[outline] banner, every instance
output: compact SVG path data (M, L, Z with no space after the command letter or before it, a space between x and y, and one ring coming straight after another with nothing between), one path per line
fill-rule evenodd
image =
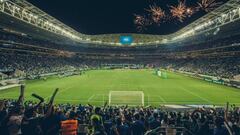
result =
M77 135L78 125L78 121L76 120L65 120L67 121L62 121L61 124L61 135Z

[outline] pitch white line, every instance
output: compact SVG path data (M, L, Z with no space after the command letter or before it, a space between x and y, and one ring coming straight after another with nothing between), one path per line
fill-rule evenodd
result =
M62 93L72 88L74 88L72 87L74 86L63 89L58 92L58 94ZM43 99L45 100L51 97L53 95L49 96L48 96Z
M160 95L158 96L162 101L163 103L167 103L165 99Z
M213 102L203 97L199 96L199 95L188 90L182 87L179 87L186 92L190 93L190 94L199 98L211 104L213 104Z
M0 91L5 90L10 88L19 87L21 85L19 84L14 84L12 85L2 86L0 87Z
M198 103L201 104L203 103L200 101L195 101L197 102L193 101L172 101L174 102L171 101L166 103L169 104L180 103L184 104L188 103L187 105L189 105L189 103ZM76 101L83 102L87 102L87 100L85 100L71 99L67 100L69 99L56 99L56 101ZM148 103L160 103L157 101L151 101ZM223 103L218 103L214 105L220 104L225 105L226 104L224 101ZM103 101L97 100L92 101L95 102L101 102ZM240 103L230 103L233 104L240 104Z
M186 104L187 102L187 105L191 105L190 103L194 104L198 103L198 104L202 105L202 102L198 101L173 101L175 102L170 101L166 103L169 104L174 104L178 103L178 104L182 103L180 104ZM83 102L87 102L87 100L71 99L55 99L55 101L72 102L70 101L75 102L81 102L79 103ZM8 96L4 97L0 97L0 99L15 99L18 97L14 96ZM221 103L216 103L213 105L224 105L227 103L225 102ZM232 104L236 104L238 107L240 104L240 103L232 102L230 103ZM149 101L149 103L160 103L157 101ZM99 102L100 103L103 101L97 100L92 101L97 103Z
M92 96L88 98L88 102L90 102L91 101L94 96L95 98L95 94L92 95Z
M90 102L88 100L84 100L72 99L67 100L69 99L56 99L56 101L62 101L66 102L64 101L69 102L81 102L79 103L84 102ZM98 100L94 101L91 102L101 102L102 104L102 101Z

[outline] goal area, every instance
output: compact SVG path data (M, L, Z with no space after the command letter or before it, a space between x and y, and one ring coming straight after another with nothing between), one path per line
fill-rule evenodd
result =
M141 91L110 91L108 97L109 95L109 105L113 106L117 105L121 105L138 106L144 106L144 93Z

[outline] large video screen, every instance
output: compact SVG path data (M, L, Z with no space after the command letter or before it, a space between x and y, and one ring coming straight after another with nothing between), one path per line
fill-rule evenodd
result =
M133 37L131 36L120 36L120 43L123 45L131 45L133 42Z

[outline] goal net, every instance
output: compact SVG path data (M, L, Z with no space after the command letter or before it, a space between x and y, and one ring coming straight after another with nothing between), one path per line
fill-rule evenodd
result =
M110 91L109 94L109 105L121 105L138 106L144 106L144 93L141 91Z

